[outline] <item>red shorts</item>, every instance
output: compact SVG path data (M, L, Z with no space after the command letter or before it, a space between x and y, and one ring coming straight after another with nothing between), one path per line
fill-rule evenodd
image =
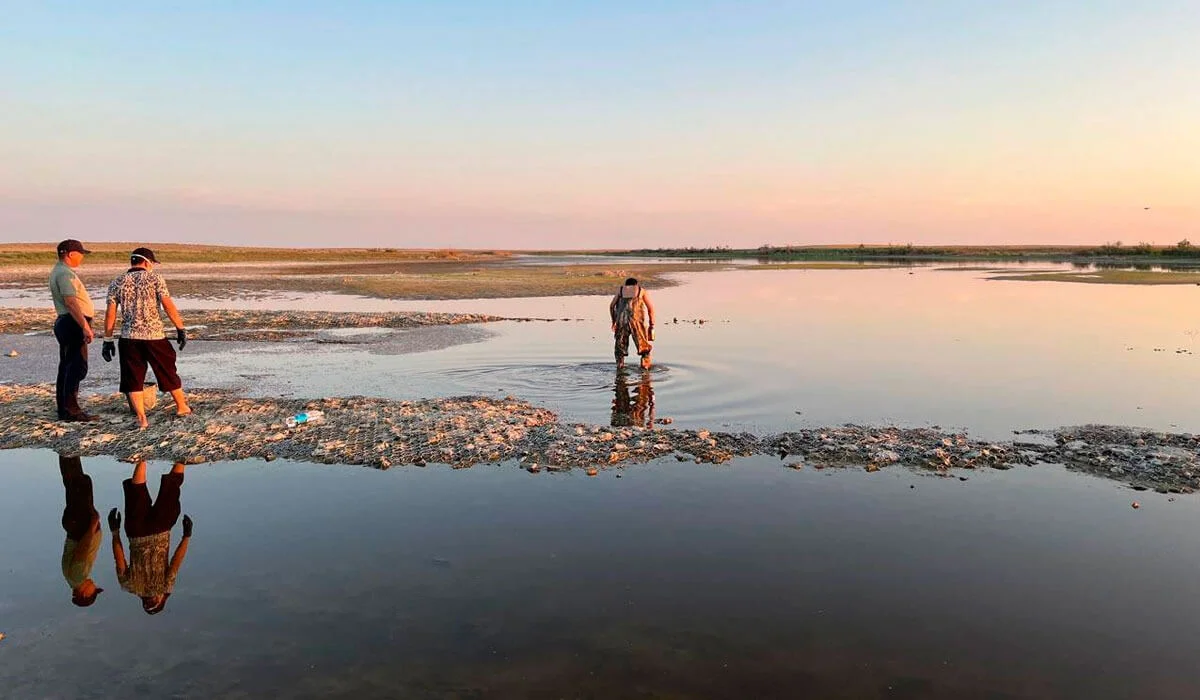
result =
M180 389L182 385L176 370L176 351L168 339L148 340L121 339L118 344L120 369L120 391L124 393L142 391L148 365L153 370L160 389L168 392Z

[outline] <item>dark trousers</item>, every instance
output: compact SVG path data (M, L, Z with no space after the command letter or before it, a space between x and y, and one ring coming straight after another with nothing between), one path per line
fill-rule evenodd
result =
M88 349L83 330L69 313L58 316L54 326L54 333L59 345L59 362L56 383L56 401L59 418L83 412L78 402L78 391L81 383L88 373Z
M100 518L94 506L92 479L83 472L80 457L66 457L59 455L59 464L66 495L66 504L62 517L62 525L68 537L75 541L80 541L91 529L92 523Z

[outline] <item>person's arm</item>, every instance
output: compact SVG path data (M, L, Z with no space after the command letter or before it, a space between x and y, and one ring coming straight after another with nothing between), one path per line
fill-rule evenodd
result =
M170 568L168 574L168 581L174 581L183 562L187 552L193 529L193 522L189 516L185 515L183 521L183 536L178 545L170 563Z
M64 295L63 300L68 309L69 313L83 331L86 342L90 343L94 338L94 334L90 325L83 311L83 306L78 297L73 294L69 296Z
M168 575L170 581L175 579L187 553L188 547L190 540L190 536L184 536L179 543L173 556L170 563L170 567Z
M111 340L117 319L118 301L118 289L117 278L111 282L107 290L106 299L105 330L104 337Z
M98 548L93 548L91 543L101 538L101 528L98 514L94 520L87 533L80 539L72 557L73 561L80 562L86 561L89 552L95 553Z
M653 328L655 324L655 310L648 293L643 292L643 301L649 320L649 327Z
M114 531L112 534L112 545L116 571L118 577L123 576L127 568L127 564L121 538L119 531Z
M113 507L108 516L108 522L112 538L112 547L116 570L118 577L123 576L127 568L125 554L120 536L121 516L117 509Z
M104 335L105 339L111 339L114 331L117 313L117 304L111 300L107 303L104 326Z
M165 296L161 298L161 303L163 308L176 329L182 329L184 324L175 304L170 296Z
M610 302L609 310L610 314L610 318L613 330L616 331L616 311L618 300L618 296L615 295Z

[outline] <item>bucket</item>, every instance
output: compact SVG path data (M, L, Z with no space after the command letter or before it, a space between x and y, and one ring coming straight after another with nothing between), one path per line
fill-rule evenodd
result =
M153 409L157 403L157 393L158 395L157 384L154 382L145 382L143 390L143 401L145 410Z

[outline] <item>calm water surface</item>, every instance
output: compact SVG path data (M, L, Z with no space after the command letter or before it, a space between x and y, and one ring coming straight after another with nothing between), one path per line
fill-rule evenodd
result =
M92 608L74 608L61 573L63 488L56 455L42 451L0 451L0 676L2 697L369 697L1200 698L1193 656L1200 638L1200 600L1192 591L1200 557L1200 497L1147 495L1048 466L941 479L904 471L794 471L771 459L744 459L722 467L660 462L587 478L582 473L529 475L511 463L456 471L437 466L386 471L286 463L229 463L189 467L180 499L197 530L165 612L151 617L117 583L107 536L92 573L105 591ZM236 305L331 310L420 309L581 320L490 325L492 336L434 352L394 354L382 334L345 334L366 344L257 346L182 355L181 372L195 386L221 381L296 395L365 394L405 398L452 394L509 393L554 407L568 418L604 423L670 416L680 425L767 431L848 422L954 426L999 439L1015 428L1098 422L1200 431L1200 368L1196 356L1195 287L1136 287L987 281L974 272L921 268L860 271L780 270L682 274L679 287L652 292L660 315L653 373L618 375L612 367L604 297L408 303L332 296L280 295ZM132 468L108 458L84 458L100 515L123 504L120 484ZM182 307L229 306L229 301L188 299ZM151 464L152 487L170 464Z
M723 467L657 463L589 479L580 473L527 475L512 464L456 471L445 468L374 470L284 463L228 463L189 467L182 489L182 509L197 525L166 610L151 617L117 583L107 536L92 573L104 592L91 608L75 608L61 573L63 488L56 455L42 451L0 452L0 555L6 584L0 589L0 684L7 697L496 697L1189 698L1200 692L1193 665L1200 620L1194 581L1200 558L1200 507L1195 499L1149 496L1140 511L1129 508L1130 491L1051 468L971 474L970 481L917 476L898 468L879 473L791 471L772 460L745 460ZM84 458L99 514L123 505L120 484L131 468L106 458ZM151 485L170 464L150 464Z
M875 270L770 270L679 274L680 286L652 292L659 316L653 380L658 415L674 417L679 425L770 432L794 427L859 422L966 428L977 435L998 440L1016 429L1098 422L1195 432L1200 426L1200 324L1200 290L1193 286L1131 286L987 281L978 272L904 268ZM376 310L388 309L483 312L500 315L579 319L549 323L500 323L487 326L497 334L489 340L428 353L395 356L363 345L314 352L311 345L196 357L184 367L201 377L254 377L253 386L272 376L295 395L365 393L399 397L484 393L511 394L556 408L571 420L606 421L615 389L605 297L589 297L403 302L334 296L295 295L258 301L263 307Z

